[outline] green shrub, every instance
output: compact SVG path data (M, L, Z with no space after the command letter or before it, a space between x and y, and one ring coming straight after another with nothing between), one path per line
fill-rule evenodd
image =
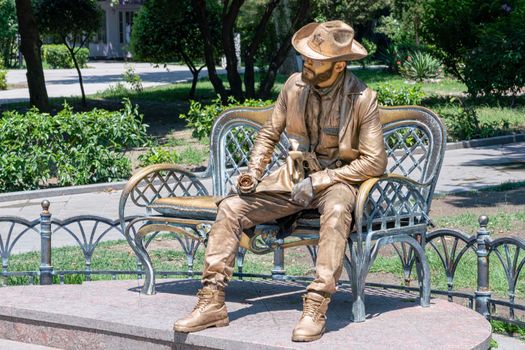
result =
M238 106L260 107L269 105L273 103L273 101L267 100L253 100L249 99L244 101L242 104L238 102L231 96L228 100L228 104L222 105L219 97L211 102L213 103L209 105L203 105L199 102L191 100L190 103L190 108L187 114L181 114L179 118L186 119L189 127L193 128L192 136L201 139L210 136L212 127L215 120L224 110Z
M143 91L142 81L140 77L135 71L134 67L132 66L126 66L125 71L123 74L123 80L128 83L131 87L131 90L136 92L139 93Z
M387 106L410 105L419 105L421 102L423 97L425 96L421 89L421 85L403 86L397 89L390 84L380 84L375 89L378 94L378 101L380 105Z
M171 151L167 149L160 147L151 147L146 153L139 156L138 158L140 167L144 167L149 165L163 163L177 163L180 161L180 157L176 151Z
M137 110L127 99L121 111L112 112L96 109L88 112L74 113L67 104L55 117L32 108L24 115L15 111L5 112L0 120L0 143L2 147L0 158L0 191L31 190L53 182L63 185L77 185L128 178L131 173L131 165L128 159L124 158L121 152L132 147L142 146L147 142L146 129L147 125L142 124L142 117Z
M394 72L395 73L399 72L401 65L403 55L401 51L397 45L390 45L385 49L379 52L378 56L381 63L385 64L390 72Z
M479 45L473 49L465 60L465 66L464 70L465 80L469 92L476 95L488 95L493 94L499 97L511 94L516 95L522 92L525 82L525 1L521 1L519 5L509 11L509 15L501 17L498 21L483 26L479 31Z
M509 122L504 119L499 121L487 122L481 122L474 108L472 107L459 104L453 98L452 103L453 109L442 110L438 112L443 119L446 126L449 139L454 141L463 140L467 140L479 138L484 138L502 135L508 132L510 128Z
M438 77L441 73L441 65L440 61L432 56L431 54L418 51L415 51L407 57L407 58L401 66L400 73L406 78L420 82L429 79Z
M377 50L377 44L365 38L361 42L363 46L364 46L368 53L368 56L360 60L359 62L364 69L366 65L370 63L373 55L374 55Z
M48 63L50 67L54 69L61 68L75 68L71 55L69 51L65 45L57 45L54 44L50 45L43 45L42 49L43 55L43 59ZM77 51L75 55L78 63L81 68L86 67L89 55L89 50L86 48L82 48Z
M466 84L470 95L494 94L498 96L504 96L510 94L517 95L525 84L525 66L523 62L525 55L525 1L521 0L493 1L477 0L430 0L425 2L425 10L421 19L422 33L426 41L436 47L436 52L440 57L448 71Z
M0 66L0 90L6 90L7 88L7 81L6 79L7 71L3 69L2 70Z

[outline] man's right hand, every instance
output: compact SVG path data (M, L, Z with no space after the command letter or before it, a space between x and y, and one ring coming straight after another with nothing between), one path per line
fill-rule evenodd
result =
M258 182L257 178L250 173L243 173L238 176L237 181L237 193L240 194L246 194L253 193L259 181Z

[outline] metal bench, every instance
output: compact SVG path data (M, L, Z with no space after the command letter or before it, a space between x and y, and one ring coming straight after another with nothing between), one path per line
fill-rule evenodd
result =
M365 278L380 248L387 244L398 242L410 251L411 266L415 264L419 282L422 306L428 306L430 297L430 281L429 268L424 253L425 233L430 222L428 214L443 158L446 142L446 134L442 121L431 111L422 107L404 106L380 108L380 116L384 132L385 146L389 161L386 174L382 177L369 179L361 184L354 214L354 228L348 239L348 252L345 258L345 265L352 283L354 321L360 322L365 320L364 296ZM200 175L193 174L173 164L159 164L144 168L129 180L121 195L119 211L121 223L127 239L145 270L145 282L141 292L148 294L155 294L154 270L144 242L147 235L162 232L172 232L182 235L192 242L188 249L194 253L199 243L204 243L216 215L215 200L227 194L235 185L237 176L246 168L251 147L260 127L272 112L272 107L262 108L237 108L226 111L218 117L213 126L210 142L210 159L207 171ZM258 254L275 253L273 276L279 276L284 260L283 249L298 246L308 246L314 260L319 226L318 213L305 212L296 219L293 232L284 232L274 221L259 226L242 235L237 262L242 267L242 261L246 250ZM276 168L285 160L288 148L288 138L283 135L267 168L267 173ZM126 224L125 211L130 199L135 206L146 208L146 214ZM212 195L203 183L211 181Z

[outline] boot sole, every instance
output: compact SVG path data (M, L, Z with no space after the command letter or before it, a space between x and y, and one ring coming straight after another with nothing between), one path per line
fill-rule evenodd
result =
M191 327L180 327L174 326L174 330L178 332L188 333L192 332L196 332L207 328L214 327L221 327L228 326L229 324L229 320L228 318L220 320L211 322L207 324Z
M325 329L326 328L323 328L320 334L316 335L308 336L296 336L292 335L292 341L297 342L309 342L314 341L319 339L324 335Z

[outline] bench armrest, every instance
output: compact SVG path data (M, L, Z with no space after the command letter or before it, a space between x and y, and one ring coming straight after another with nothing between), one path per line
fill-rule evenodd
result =
M201 196L208 195L208 191L196 175L174 164L164 163L147 166L142 169L130 178L122 191L119 204L119 218L124 229L125 223L125 209L129 197L135 205L139 207L146 207L157 199L172 196Z
M428 209L428 205L425 199L424 191L428 190L428 184L422 184L403 176L396 174L389 174L381 177L369 179L362 183L359 189L356 205L355 214L356 225L359 237L363 232L364 228L369 235L373 224L381 230L386 230L389 223L394 228L399 228L404 225L413 225L427 219Z

